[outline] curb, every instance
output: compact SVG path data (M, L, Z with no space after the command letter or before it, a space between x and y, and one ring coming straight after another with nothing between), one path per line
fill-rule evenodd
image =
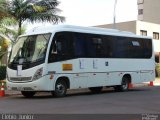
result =
M148 86L156 86L160 86L160 79L155 79L154 81L146 82L144 82L144 84L148 84ZM150 85L151 83L152 82L153 82L152 85Z

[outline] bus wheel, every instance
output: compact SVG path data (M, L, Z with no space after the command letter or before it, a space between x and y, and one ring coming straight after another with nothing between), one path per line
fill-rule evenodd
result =
M21 91L22 95L27 98L32 98L36 93L37 92L29 91Z
M62 80L58 80L60 81L57 81L55 86L55 90L52 94L56 96L57 97L62 97L66 96L67 88L66 82Z
M93 93L100 93L101 92L103 87L90 87L89 90Z
M127 77L124 77L123 76L122 81L121 85L119 85L114 87L115 91L121 92L126 91L128 91L129 87L129 81Z

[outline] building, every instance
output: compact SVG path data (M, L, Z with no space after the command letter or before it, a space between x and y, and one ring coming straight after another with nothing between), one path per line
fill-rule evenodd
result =
M160 15L158 14L160 10L160 0L139 0L137 1L138 7L138 20L149 22L156 23L156 24L160 24Z
M122 30L125 31L129 31L134 33L138 35L148 36L153 38L154 48L154 49L156 56L156 62L160 62L160 36L159 37L160 31L160 24L151 23L149 22L140 21L134 20L136 21L130 21L118 23L116 23L116 29ZM109 28L113 28L113 24L104 24L106 25L101 25L95 27Z

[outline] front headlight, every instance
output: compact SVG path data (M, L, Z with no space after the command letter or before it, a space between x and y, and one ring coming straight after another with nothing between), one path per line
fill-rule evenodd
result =
M33 79L33 81L38 79L42 77L43 72L43 68L41 68L37 70L34 75L32 81Z

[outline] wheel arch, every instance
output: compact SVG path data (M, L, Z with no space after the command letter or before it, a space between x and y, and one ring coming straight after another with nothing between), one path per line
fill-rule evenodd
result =
M127 78L128 82L131 83L132 83L132 79L131 74L127 73L128 74L124 74L122 78L122 81L124 77Z

